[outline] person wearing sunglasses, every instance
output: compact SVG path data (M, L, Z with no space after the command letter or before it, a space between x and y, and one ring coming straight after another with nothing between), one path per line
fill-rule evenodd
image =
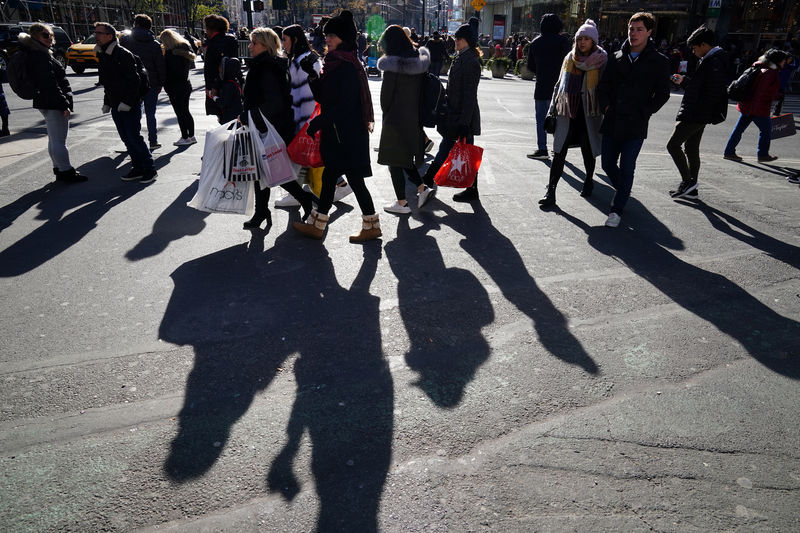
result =
M99 78L105 92L104 97L103 113L111 112L114 123L131 159L131 170L120 178L124 181L138 181L143 184L153 183L157 176L152 155L141 134L142 98L145 92L140 76L148 76L144 70L140 71L134 55L118 43L115 29L111 24L104 22L96 22L94 34L97 42L95 49L99 64Z
M87 177L81 174L71 165L69 153L66 144L69 128L69 119L73 109L73 94L64 69L54 58L51 49L54 42L54 34L51 26L41 23L33 23L29 29L29 33L20 33L19 41L23 47L23 53L27 54L26 68L32 84L36 91L33 100L33 107L39 110L45 121L48 137L48 150L53 166L53 171L58 181L69 183L86 181Z

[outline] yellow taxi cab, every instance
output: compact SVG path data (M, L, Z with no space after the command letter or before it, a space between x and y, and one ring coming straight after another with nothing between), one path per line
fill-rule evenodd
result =
M96 44L95 36L91 35L79 43L75 43L68 48L65 54L67 65L71 67L74 72L78 74L82 74L86 68L96 68L99 66L96 54L94 48Z

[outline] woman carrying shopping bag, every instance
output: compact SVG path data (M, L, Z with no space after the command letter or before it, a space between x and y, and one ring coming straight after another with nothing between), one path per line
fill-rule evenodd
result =
M388 165L397 200L393 204L384 207L384 211L396 214L407 214L411 212L406 199L406 176L417 187L418 195L417 206L422 207L435 193L433 179L424 184L417 169L424 159L425 135L420 125L419 114L422 81L430 66L430 54L426 47L416 48L399 25L391 25L385 30L378 43L384 54L377 62L377 68L383 72L380 101L383 118L378 159L379 164Z
M51 159L56 180L68 183L87 181L87 177L79 173L70 163L70 158L66 143L69 130L69 120L73 106L73 94L64 69L53 56L51 49L54 42L54 34L51 26L43 23L33 23L29 29L29 34L21 33L18 38L24 50L17 53L27 53L26 68L32 84L37 89L33 101L33 107L39 110L45 121L48 138L48 151Z
M262 136L267 134L268 128L261 115L273 125L279 135L287 145L293 139L295 124L293 118L292 103L287 60L283 55L279 37L272 29L260 27L250 33L250 42L248 46L252 57L249 70L243 89L243 109L239 120L244 124L248 124L248 113ZM243 225L244 229L257 229L266 219L271 225L271 218L268 206L270 189L262 187L255 181L255 212L252 218ZM303 208L304 220L311 212L313 195L305 190L294 180L280 186L297 199Z
M550 170L549 181L545 195L539 202L541 209L556 206L556 186L562 175L568 148L573 142L580 145L585 167L585 178L581 193L584 198L590 196L593 190L593 175L597 157L601 150L601 136L599 132L603 117L598 103L596 89L607 61L607 54L598 44L598 31L594 21L588 19L575 34L575 43L573 49L564 58L560 75L555 87L548 114L556 117L556 124L553 149L555 153Z
M353 190L362 213L362 230L350 236L349 241L356 243L376 239L381 236L379 217L375 211L373 201L363 179L372 175L369 148L369 136L374 122L372 102L364 69L356 55L356 41L357 33L351 11L343 10L339 15L331 18L323 28L328 51L324 58L322 72L318 77L313 67L314 62L307 59L300 64L309 76L309 82L315 98L321 107L321 113L309 123L308 134L314 136L318 131L320 136L320 151L325 167L322 177L322 188L318 208L311 212L310 220L306 223L294 222L294 229L310 238L321 239L329 219L328 213L333 203L337 180L344 173Z
M176 146L188 146L197 142L194 133L194 120L189 110L189 106L192 87L189 78L189 72L194 66L195 55L192 51L190 43L184 39L176 32L170 29L165 29L159 36L165 51L164 56L166 72L166 78L164 82L164 89L168 96L176 116L181 134L181 138L172 144Z
M474 136L480 135L480 113L477 96L477 91L482 68L480 60L481 53L470 25L465 24L460 26L454 35L456 53L448 74L447 95L447 115L443 123L437 126L437 130L443 136L438 152L423 178L424 183L430 183L446 159L450 151L459 138L464 138L468 144L474 144ZM454 201L467 202L479 199L476 179L471 186L453 196Z

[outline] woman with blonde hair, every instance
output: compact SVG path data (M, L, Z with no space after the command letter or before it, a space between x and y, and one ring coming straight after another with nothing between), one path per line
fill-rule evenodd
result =
M54 34L51 25L40 23L33 23L29 29L29 34L21 33L18 38L22 48L21 52L26 54L26 67L32 84L36 89L32 104L34 108L38 109L44 118L48 137L48 151L51 158L56 180L68 183L86 181L87 177L81 174L71 166L66 141L69 129L69 118L73 109L73 94L64 69L53 56L51 48L54 43Z
M266 135L268 128L261 115L271 123L284 142L288 145L294 137L295 129L294 115L290 90L288 63L282 48L280 39L273 29L258 27L249 34L250 42L248 46L251 54L250 68L242 91L243 109L239 120L244 124L248 124L248 111L251 116L255 126L262 135ZM268 227L272 222L268 206L270 192L269 188L262 189L256 181L255 212L252 218L243 224L245 229L257 229L266 219ZM303 209L303 219L307 218L312 208L313 195L303 189L296 180L280 186L299 202Z
M168 96L175 113L181 133L181 138L174 143L175 146L191 145L197 142L194 133L194 121L189 109L189 104L192 88L189 79L189 72L194 65L195 55L192 51L190 43L173 30L165 29L159 36L164 49L164 56L166 68L166 78L164 84L164 89Z

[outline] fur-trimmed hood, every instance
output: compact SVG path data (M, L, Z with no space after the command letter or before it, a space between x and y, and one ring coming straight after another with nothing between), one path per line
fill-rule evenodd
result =
M32 51L36 51L41 52L52 54L52 50L28 34L26 33L20 33L18 36L18 41L24 46L28 48Z
M189 49L188 45L180 44L179 45L171 49L173 55L185 58L189 61L195 61L196 55Z
M423 46L418 49L419 55L416 57L409 57L391 56L385 55L378 59L377 68L382 71L393 72L400 74L408 74L410 75L421 74L428 71L431 61L430 54L427 48Z

